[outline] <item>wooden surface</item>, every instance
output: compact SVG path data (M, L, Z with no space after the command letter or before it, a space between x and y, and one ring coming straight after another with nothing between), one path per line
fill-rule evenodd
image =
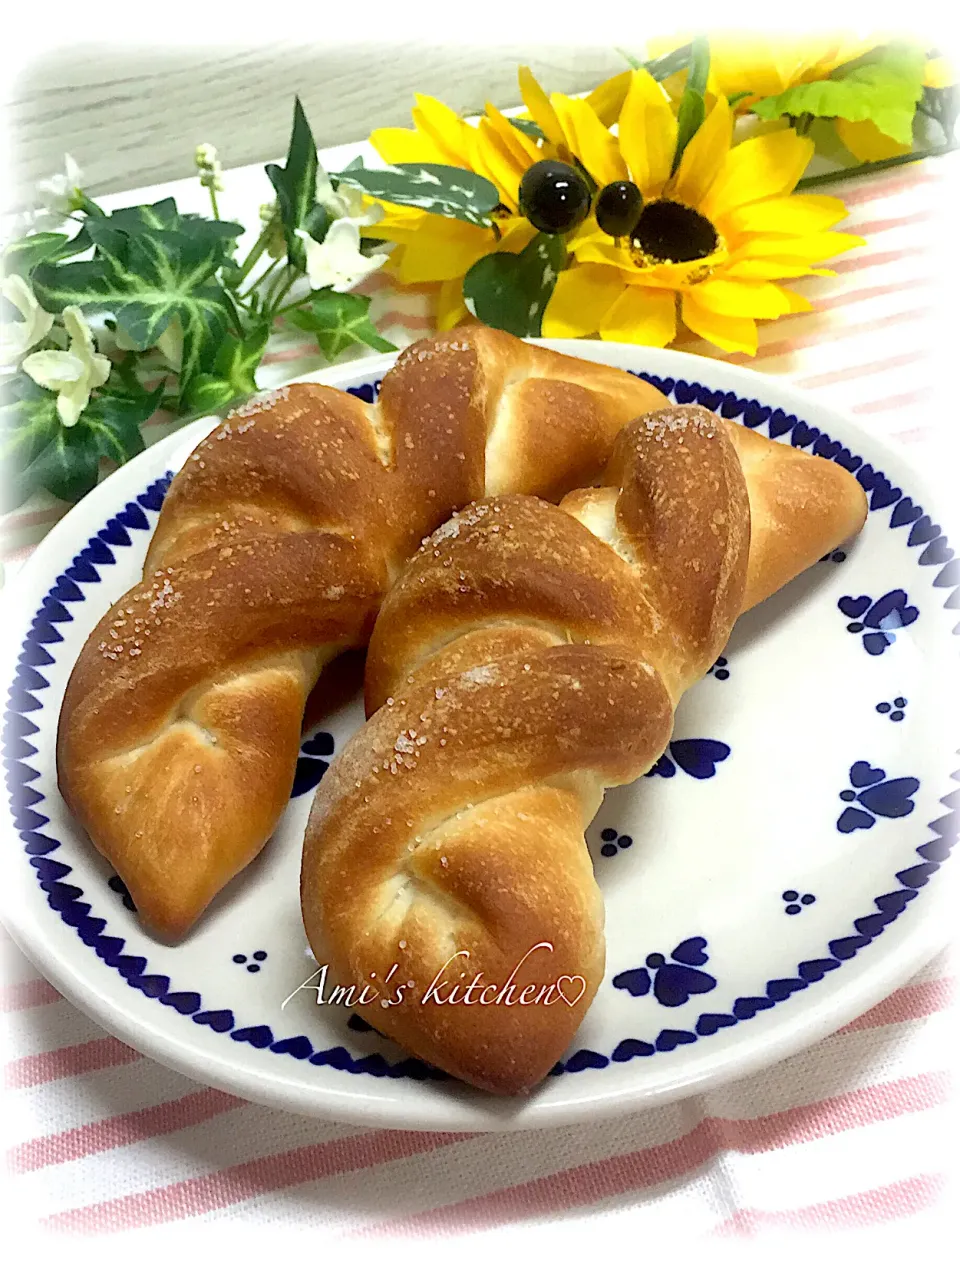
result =
M193 172L193 151L198 141L216 144L225 168L279 157L286 151L295 92L301 96L319 147L365 138L374 126L409 126L415 91L435 95L461 113L481 109L488 98L500 107L518 104L517 65L527 62L547 89L569 92L590 89L607 76L625 69L626 63L609 45L577 48L531 44L466 47L393 43L280 45L209 48L135 48L74 45L41 54L4 87L11 174L2 202L7 211L29 202L34 182L62 169L63 153L68 151L83 168L87 188L94 195L187 176Z

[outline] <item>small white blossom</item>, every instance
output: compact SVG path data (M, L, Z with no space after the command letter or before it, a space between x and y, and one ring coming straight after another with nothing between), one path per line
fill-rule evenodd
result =
M63 425L69 427L75 425L89 401L92 390L105 382L110 374L110 360L96 352L92 333L79 308L70 305L63 311L63 323L71 342L68 351L48 350L36 352L23 360L22 369L41 387L58 392L57 411Z
M65 215L74 211L77 198L81 193L82 172L76 162L68 153L64 156L64 172L55 174L49 179L37 183L37 193L44 207L50 211Z
M388 254L363 255L360 251L360 233L357 220L344 217L334 221L329 228L323 241L319 243L300 228L295 233L304 242L306 254L306 269L311 289L331 288L335 292L346 292L386 263Z
M286 254L287 250L283 227L278 212L277 203L275 201L262 204L259 210L262 232L271 231L264 247L271 258L278 260Z
M381 205L375 203L364 209L364 193L342 181L335 192L330 176L318 161L316 185L316 202L327 210L335 220L349 218L361 226L374 224L383 218L384 211Z
M222 181L222 169L216 148L212 144L206 143L200 143L195 150L194 160L199 173L201 185L220 192L224 189Z
M23 320L4 322L0 336L0 366L13 365L47 335L53 323L53 316L41 308L29 284L20 275L12 275L3 279L0 285L0 293L22 314Z

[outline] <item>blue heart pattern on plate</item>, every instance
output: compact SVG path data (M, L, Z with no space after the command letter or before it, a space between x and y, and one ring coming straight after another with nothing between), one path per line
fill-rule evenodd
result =
M730 746L717 740L699 738L672 740L668 748L648 772L647 776L674 777L678 767L695 779L707 779L715 776L717 764L727 759L730 754Z
M837 829L844 834L859 829L869 829L875 824L876 816L895 818L908 816L915 807L911 797L919 787L919 779L907 776L888 780L885 770L870 765L867 761L861 760L854 763L849 770L850 787L839 792L840 799L849 802L837 821ZM854 803L863 807L855 809Z
M840 597L838 607L845 616L854 620L847 624L847 630L853 634L863 633L861 638L865 651L872 656L878 656L895 641L896 637L892 633L914 623L919 615L919 610L908 603L906 591L898 589L885 593L874 602L869 595Z
M648 955L644 966L621 972L612 979L613 986L635 997L645 996L652 988L655 999L664 1007L676 1007L685 1004L691 996L708 992L717 987L716 979L700 967L708 962L706 938L694 936L681 941L669 955L673 963L669 963L662 953L655 952ZM651 970L655 976L651 981Z

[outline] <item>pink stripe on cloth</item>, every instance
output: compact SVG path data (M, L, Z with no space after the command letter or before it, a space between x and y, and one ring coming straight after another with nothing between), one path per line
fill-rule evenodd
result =
M750 1209L740 1210L710 1234L717 1237L752 1236L762 1227L783 1226L810 1230L827 1228L838 1229L870 1226L912 1215L927 1209L937 1202L945 1187L945 1176L938 1174L922 1175L833 1200L806 1206L798 1209L770 1211Z
M932 286L937 282L932 278L918 278L913 280L891 282L870 287L846 290L816 298L813 302L814 312L822 312L853 305L895 293ZM795 316L807 315L811 313L799 312Z
M882 251L871 254L863 253L853 257L846 256L830 263L830 269L834 271L839 275L865 270L903 260L909 257L921 256L929 251L927 246L910 246L895 250Z
M914 169L906 176L885 180L872 180L851 191L844 191L841 198L848 208L883 199L923 186L942 183L943 179L940 175L927 169Z
M8 1154L8 1166L12 1173L32 1172L50 1165L66 1163L196 1125L232 1110L251 1105L244 1100L211 1088L161 1104L84 1125L74 1129L35 1138L11 1148Z
M901 227L915 225L930 221L934 216L934 209L928 209L884 219L876 219L857 224L848 225L843 228L846 233L858 235L865 237Z
M560 1213L633 1191L646 1189L689 1174L725 1150L755 1154L803 1143L941 1105L947 1098L947 1072L935 1072L868 1087L811 1104L753 1119L705 1118L694 1130L671 1142L576 1167L461 1202L347 1233L351 1236L424 1235L491 1228L538 1215Z
M27 1088L98 1069L137 1062L143 1057L140 1053L112 1037L99 1039L65 1047L14 1060L5 1069L4 1078L6 1088Z
M924 387L886 397L879 400L867 402L852 407L852 412L865 414L889 411L929 402L931 398L931 392L929 388Z
M36 979L8 985L0 988L0 1011L9 1012L22 1010L56 1002L63 999L62 994L44 979Z
M475 1138L474 1134L376 1130L353 1136L299 1148L151 1190L93 1204L40 1219L41 1226L70 1233L97 1234L147 1226L193 1217L293 1186L431 1152L446 1145Z
M839 1035L890 1025L925 1017L949 1008L953 1003L957 987L956 978L944 977L900 989L858 1018L835 1033Z
M885 359L861 365L851 366L794 380L794 385L804 389L815 389L884 373L893 368L902 367L924 359L930 354L925 351L918 351L889 356Z

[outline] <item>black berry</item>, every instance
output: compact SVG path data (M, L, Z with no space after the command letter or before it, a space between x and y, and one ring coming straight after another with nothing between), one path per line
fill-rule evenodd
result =
M597 223L603 232L613 237L628 236L638 221L643 205L643 200L640 190L634 183L627 181L618 181L604 186L598 195L595 212Z
M521 213L542 233L561 234L571 230L586 218L590 205L590 193L585 180L572 166L558 161L544 160L536 163L524 174L519 187L519 205Z

